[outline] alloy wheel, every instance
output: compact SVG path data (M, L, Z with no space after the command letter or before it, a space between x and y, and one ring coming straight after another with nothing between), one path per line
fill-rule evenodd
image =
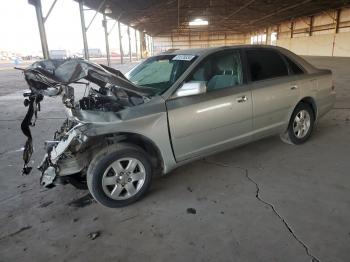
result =
M146 173L144 165L138 159L134 158L122 158L113 162L105 171L102 178L102 186L103 190L107 196L113 199L118 200L124 200L129 198L133 196L139 192L143 185L145 181Z
M296 115L293 122L293 131L295 135L298 139L305 137L309 130L311 125L311 118L309 112L305 110L300 110Z

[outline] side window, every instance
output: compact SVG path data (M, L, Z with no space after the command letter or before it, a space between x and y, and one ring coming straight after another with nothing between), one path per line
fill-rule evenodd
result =
M242 84L242 69L240 56L238 51L230 51L228 52L221 52L210 56L200 63L196 70L190 76L187 82L205 82L207 87L207 91L217 90Z
M255 49L249 50L249 48L246 52L248 66L250 71L252 81L256 81L273 78L284 76L288 76L288 70L286 65L279 53L273 50Z
M284 56L287 62L288 63L291 70L293 74L297 75L298 74L304 74L304 71L296 64L288 57L286 56Z

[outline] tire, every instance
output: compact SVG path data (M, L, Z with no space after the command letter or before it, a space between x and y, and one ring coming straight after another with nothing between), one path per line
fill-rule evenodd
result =
M148 190L151 184L152 178L152 168L151 163L145 152L139 147L129 144L118 144L103 150L94 158L89 167L87 173L87 182L88 188L95 200L106 207L115 208L121 207L129 205L142 198Z
M289 122L288 128L285 134L281 136L283 141L292 144L297 145L305 143L310 137L312 133L315 121L315 116L313 110L310 105L300 102L296 107L293 113Z

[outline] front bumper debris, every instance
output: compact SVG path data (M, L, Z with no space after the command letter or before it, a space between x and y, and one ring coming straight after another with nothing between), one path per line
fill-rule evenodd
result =
M52 186L56 177L56 171L54 167L53 166L49 166L42 174L40 181L40 184L45 187L49 187Z
M24 102L24 106L29 108L28 109L26 114L21 124L21 129L23 133L27 138L27 140L24 147L23 155L24 165L22 171L22 175L27 175L31 172L32 168L32 167L28 166L30 160L33 153L33 146L32 137L31 133L30 126L35 126L35 122L37 118L37 112L40 111L40 103L43 99L43 96L40 94L36 94L32 92L26 92L22 94L25 98ZM33 117L35 118L33 122Z
M40 181L40 184L45 187L50 187L54 186L56 181L59 176L60 167L58 163L65 153L73 143L77 144L81 144L87 141L87 137L82 134L79 128L82 124L78 124L71 129L65 134L63 139L59 141L49 141L46 148L47 152L44 158L38 168L42 173Z

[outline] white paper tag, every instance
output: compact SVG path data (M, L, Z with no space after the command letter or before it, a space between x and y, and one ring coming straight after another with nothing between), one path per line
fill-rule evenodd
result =
M179 60L186 61L190 61L196 56L192 55L177 55L171 60Z

